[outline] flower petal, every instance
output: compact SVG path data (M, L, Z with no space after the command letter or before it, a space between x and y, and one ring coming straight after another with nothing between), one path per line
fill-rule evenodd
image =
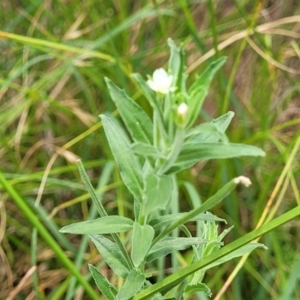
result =
M147 83L152 90L157 91L157 87L156 83L152 80L148 80Z
M148 80L147 82L150 88L155 91L161 93L166 94L170 92L173 78L173 76L168 74L163 68L158 68L160 69L155 70L152 77L152 80Z

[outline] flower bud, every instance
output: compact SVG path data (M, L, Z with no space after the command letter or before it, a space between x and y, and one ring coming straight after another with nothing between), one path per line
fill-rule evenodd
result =
M186 103L181 103L177 108L177 114L176 118L177 124L178 126L183 128L185 125L187 118L188 111L188 107Z

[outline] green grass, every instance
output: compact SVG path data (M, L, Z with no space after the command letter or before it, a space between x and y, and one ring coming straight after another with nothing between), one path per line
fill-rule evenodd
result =
M231 141L259 146L267 152L266 159L246 158L199 164L190 171L178 175L179 181L191 181L203 200L214 194L220 187L232 178L242 174L251 178L253 185L248 189L238 189L213 211L236 227L226 241L232 241L300 204L299 185L300 104L299 91L299 40L300 4L295 1L147 1L40 1L16 1L3 0L0 5L0 170L1 174L0 197L0 299L83 299L96 299L97 292L88 272L87 264L101 262L96 250L85 237L60 235L58 228L76 221L95 217L95 212L74 163L77 157L81 158L108 212L131 216L132 202L115 167L111 168L111 155L98 118L99 113L117 113L107 91L104 80L105 76L128 91L150 114L150 110L129 73L138 72L145 76L157 68L166 65L169 53L166 41L168 37L185 44L190 81L204 70L210 60L227 55L228 60L215 79L198 122L215 117L231 109L236 114L228 133ZM300 299L299 276L299 219L295 219L260 238L270 250L259 249L241 261L239 273L234 271L239 261L234 260L208 272L206 280L216 299ZM190 202L184 188L182 184L182 206L187 209ZM28 272L35 264L38 270L34 278ZM120 285L117 278L112 277L113 284ZM109 270L102 266L102 270L110 276ZM182 256L183 266L188 258Z

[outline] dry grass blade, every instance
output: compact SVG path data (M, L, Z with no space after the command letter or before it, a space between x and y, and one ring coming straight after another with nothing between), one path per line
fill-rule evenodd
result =
M271 64L283 70L292 74L300 74L300 71L296 70L297 69L290 68L278 62L274 59L266 54L266 53L257 46L249 36L246 37L246 38L249 45L262 57Z
M24 285L26 285L28 279L31 278L32 274L36 271L37 267L36 266L32 266L26 273L21 280L17 286L12 290L8 296L7 300L11 300L15 299L15 298L22 289L23 289Z
M285 24L296 23L300 22L300 16L294 16L292 17L282 18L282 19L257 26L253 31L244 30L237 33L228 38L224 41L218 44L218 50L220 51L231 45L236 42L242 39L252 35L256 32L259 33L264 33L269 31L270 30ZM191 72L201 65L202 63L216 54L216 49L212 49L206 53L189 66L187 70L188 73Z

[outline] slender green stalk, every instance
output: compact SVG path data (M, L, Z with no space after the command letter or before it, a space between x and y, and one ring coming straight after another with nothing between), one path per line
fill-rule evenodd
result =
M186 25L199 48L202 52L205 52L206 48L205 44L202 42L198 35L198 30L193 19L193 17L188 7L187 1L183 0L179 0L178 2L182 9L185 17L184 19L186 23Z
M54 300L58 300L63 299L63 296L65 292L69 286L70 283L72 278L73 277L69 276L58 286L56 290L52 291L52 292L48 297L48 299Z
M156 0L152 0L153 6L155 9L157 13L157 17L160 25L161 33L162 36L164 40L166 40L168 39L167 32L167 27L163 17L159 12L159 5Z
M37 266L37 257L36 253L37 249L37 229L35 228L34 227L32 232L31 249L31 262L32 266ZM35 295L38 300L42 299L40 294L39 287L39 280L37 272L37 270L36 269L32 275L33 283L33 287L35 291Z
M23 213L27 218L30 223L35 227L41 236L49 246L53 250L57 257L66 268L75 276L82 286L86 291L91 298L97 300L98 296L90 285L81 274L80 272L69 259L64 252L52 237L44 226L39 220L32 210L30 209L25 200L21 198L17 191L12 187L0 171L0 182L2 186L11 197L16 204Z
M173 165L177 158L181 150L185 135L185 130L181 128L177 128L177 129L174 142L173 141L172 149L169 155L167 160L160 168L158 172L159 176L163 174Z
M48 230L50 234L54 237L58 244L64 249L70 251L74 256L76 252L76 251L74 247L70 242L65 235L59 232L59 228L53 219L48 219L49 215L43 207L34 205L34 201L32 199L28 199L29 206L30 204L32 208L39 216L40 220L45 226Z
M214 5L212 0L209 0L207 1L210 18L210 22L211 26L210 27L212 31L213 40L213 44L215 51L216 54L216 58L220 57L219 56L218 41L217 37L216 22L215 17L216 15L214 11Z

